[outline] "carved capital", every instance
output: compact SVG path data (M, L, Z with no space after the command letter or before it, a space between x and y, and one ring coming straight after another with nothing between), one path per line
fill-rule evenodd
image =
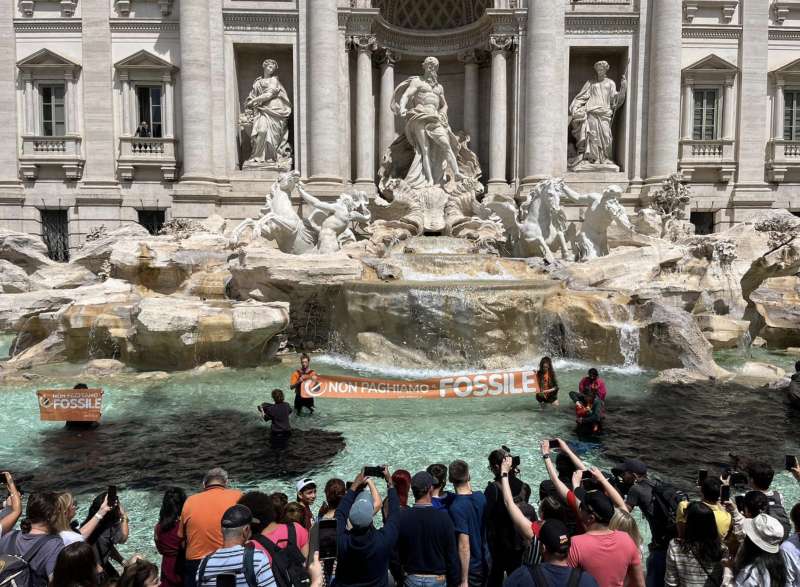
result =
M485 52L477 49L469 49L458 54L458 60L466 65L472 64L477 65L481 65L486 62L486 56Z
M374 52L377 48L377 41L375 35L353 35L348 37L347 42L347 46L348 50L369 53Z
M401 59L401 55L396 51L387 48L383 48L375 52L373 59L377 65L391 67L395 66Z
M491 35L489 38L489 47L492 52L499 51L503 52L512 50L514 43L514 37L511 35Z

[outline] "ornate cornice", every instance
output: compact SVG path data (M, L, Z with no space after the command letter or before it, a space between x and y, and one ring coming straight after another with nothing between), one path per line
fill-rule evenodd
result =
M683 26L682 33L682 38L718 39L739 39L741 36L741 26L706 26L700 25L698 26Z
M16 33L27 32L33 32L37 33L46 32L71 33L78 33L82 32L82 24L81 20L75 19L14 19L14 28Z
M489 36L493 30L493 18L486 15L477 21L467 26L443 31L419 31L406 29L392 25L380 16L376 17L374 30L381 46L407 54L418 55L448 55L474 48L487 47Z
M631 34L637 32L639 25L639 15L625 14L627 15L567 15L565 19L565 28L567 34Z
M228 31L281 32L297 32L299 24L299 18L296 11L250 12L233 12L227 11L223 13L224 30Z
M779 28L770 28L769 33L769 40L786 40L795 41L800 40L800 28L787 28L781 27Z
M179 22L175 21L170 21L118 18L112 18L109 22L111 32L119 33L120 32L154 33L179 32L180 28Z

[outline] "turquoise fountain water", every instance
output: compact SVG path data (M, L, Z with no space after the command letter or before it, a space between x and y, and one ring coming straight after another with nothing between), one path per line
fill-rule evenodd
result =
M105 387L103 426L111 437L96 445L85 434L67 431L57 423L39 423L34 385L2 390L0 468L9 468L23 477L22 486L29 491L41 486L73 490L79 498L79 520L83 518L93 495L106 489L92 477L98 462L138 463L134 468L103 471L118 483L123 502L131 516L132 538L120 549L126 556L138 552L158 560L151 539L163 489L178 477L189 492L198 488L203 471L221 459L229 469L235 487L284 492L291 496L294 476L260 474L262 463L254 454L266 449L266 426L260 422L254 406L267 399L272 387L286 387L293 363L257 369L215 372L199 376L175 375L164 381L116 384L83 379ZM504 443L522 457L522 476L535 490L545 475L538 452L539 441L556 435L573 440L574 413L565 392L575 388L588 365L556 361L563 399L560 408L539 409L532 398L385 401L377 400L320 400L314 417L293 418L296 429L340 432L346 444L342 451L305 472L323 483L332 476L350 480L362 466L383 463L415 472L431 463L463 458L471 464L474 487L482 489L490 479L485 459L490 450ZM778 394L761 391L710 392L649 390L645 384L653 374L634 368L600 368L610 390L608 436L598 445L575 443L587 461L608 468L612 457L638 456L649 462L655 474L689 485L696 470L724 462L727 451L766 456L778 469L785 452L800 454L800 438ZM314 365L320 372L419 377L430 372L365 369L338 357L315 357ZM794 481L782 471L775 482L793 504L800 496ZM313 452L332 442L328 437L313 438L322 433L308 432L307 449ZM209 418L220 420L213 439L202 438ZM214 445L212 459L193 448ZM723 364L735 364L736 356L732 352L721 357ZM788 367L786 357L765 357ZM195 458L170 459L170 455L188 453ZM720 409L727 403L736 406L734 414ZM66 374L74 369L64 369L64 381L76 381ZM765 358L757 349L753 359ZM676 401L688 409L676 410Z

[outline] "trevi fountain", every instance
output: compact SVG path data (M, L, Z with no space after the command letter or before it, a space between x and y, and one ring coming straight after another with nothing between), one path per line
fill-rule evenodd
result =
M38 471L58 469L43 478L81 493L112 482L125 486L137 529L133 542L148 549L147 515L156 509L163 477L190 487L198 481L186 471L213 463L226 465L241 487L286 488L296 474L348 477L357 465L387 461L411 470L459 454L480 463L489 447L505 443L522 451L524 469L540 437L570 433L571 409L537 410L530 399L508 398L467 403L397 401L319 401L317 416L297 420L298 433L280 467L252 437L265 434L253 408L277 385L285 388L298 351L308 351L317 371L413 378L429 374L511 369L535 365L543 355L553 356L565 396L589 366L598 366L609 387L609 431L602 447L590 447L587 458L601 464L628 454L643 454L665 473L687 480L697 466L682 466L682 453L701 440L716 448L704 457L712 464L726 460L725 441L737 434L749 449L774 439L788 451L799 444L780 390L795 358L800 358L800 218L778 208L722 232L696 236L685 214L692 186L674 173L636 213L625 212L617 184L586 192L559 177L546 178L518 193L489 193L469 135L450 126L446 89L438 79L438 59L421 59L421 70L396 86L390 106L403 130L383 153L376 196L354 189L323 198L294 171L286 124L293 110L274 60L264 58L263 75L254 82L239 121L252 146L244 167L272 172L273 179L259 216L238 222L214 215L201 222L172 220L155 237L138 224L94 231L66 264L52 261L39 237L9 230L0 231L0 326L9 355L0 365L4 407L0 419L6 440L0 460L21 472L23 487L45 483ZM570 106L570 131L578 141L569 165L574 169L613 169L611 120L625 99L626 85L606 79L607 63L602 60ZM76 437L54 427L36 433L34 389L82 382L106 389L103 425ZM774 437L747 429L752 420L774 423ZM580 222L567 220L567 205L580 208ZM543 471L528 470L528 481L537 483ZM88 451L93 457L75 458L75 450Z

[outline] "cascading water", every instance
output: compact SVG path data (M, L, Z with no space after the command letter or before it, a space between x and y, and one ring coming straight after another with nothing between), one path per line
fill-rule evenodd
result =
M623 367L628 368L637 367L640 347L639 329L637 325L625 324L618 328L619 333L620 351L623 357Z
M737 346L740 353L744 358L748 359L752 359L752 338L749 331L744 331L739 337L737 341Z

